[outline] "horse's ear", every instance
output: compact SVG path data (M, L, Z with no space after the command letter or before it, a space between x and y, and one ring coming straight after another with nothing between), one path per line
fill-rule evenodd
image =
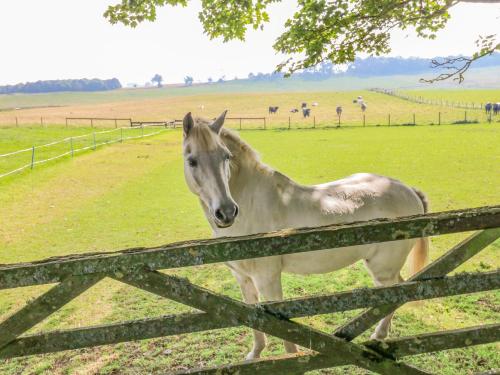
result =
M194 126L194 121L190 111L189 113L186 114L183 120L183 133L185 138L188 136L191 130Z
M218 134L220 131L224 123L227 112L227 110L225 110L210 126L210 127L214 132Z

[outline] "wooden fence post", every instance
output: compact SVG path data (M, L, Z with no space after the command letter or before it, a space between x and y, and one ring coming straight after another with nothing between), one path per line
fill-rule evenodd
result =
M18 124L18 119L16 115L15 119L16 127L20 126Z
M288 124L288 129L292 128L291 127L291 118L289 115Z
M467 122L467 111L465 111L464 116L464 121Z
M263 118L264 122L264 129L266 129L266 118L265 117Z
M114 118L115 128L117 128L117 120L115 119ZM130 126L133 126L131 124L130 122Z
M313 116L313 128L317 127L316 126L316 123L315 116Z
M90 119L91 123L91 128L93 128L94 127L93 120L92 118Z
M44 126L43 121L43 117L40 117L41 128L42 127Z
M363 114L363 124L364 128L366 125L365 118L365 114Z
M123 128L120 128L120 142L123 142Z
M242 120L240 117L239 122L239 128L241 131L242 127Z
M74 155L73 144L73 137L70 137L70 147L71 157L75 156Z
M415 114L414 112L413 117L413 125L415 126L416 125Z
M65 118L65 126L67 129L68 125L68 118Z
M388 126L391 126L391 123L390 114L388 114Z
M438 112L438 125L441 125L441 112Z
M35 147L33 144L32 149L31 165L31 169L35 168L34 167L35 155Z

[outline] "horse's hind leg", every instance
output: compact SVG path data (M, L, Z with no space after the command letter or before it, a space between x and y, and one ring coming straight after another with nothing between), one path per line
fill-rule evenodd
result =
M258 303L258 292L252 280L248 277L240 274L235 271L231 271L236 278L239 284L241 289L244 302L249 304L253 304ZM254 341L252 350L247 354L246 359L249 360L259 358L261 353L266 345L266 337L264 333L256 330L253 330Z
M370 337L371 339L376 340L381 340L385 339L388 335L391 327L392 317L393 319L394 311L380 321L376 327L374 333ZM374 283L378 286L387 286L395 284L404 281L402 277L400 276L398 271L398 276L391 280L379 280Z
M371 274L376 286L389 286L404 281L400 275L400 271L403 266L407 256L412 247L413 243L408 241L400 241L387 244L383 244L379 245L377 251L370 258L365 260L365 264ZM386 338L389 332L394 313L391 313L381 320L378 324L373 334L371 335L371 339L382 340Z

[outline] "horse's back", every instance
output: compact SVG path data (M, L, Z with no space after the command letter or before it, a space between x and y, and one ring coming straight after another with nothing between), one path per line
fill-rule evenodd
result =
M313 186L317 201L323 214L330 214L337 217L336 222L343 222L374 219L379 218L392 218L424 213L424 204L414 189L393 178L369 173L358 173L329 183Z

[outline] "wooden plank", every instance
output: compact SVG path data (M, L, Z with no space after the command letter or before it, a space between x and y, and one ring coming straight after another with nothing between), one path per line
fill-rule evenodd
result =
M481 231L474 234L455 246L444 255L429 265L416 275L414 275L415 279L425 278L431 276L440 276L450 272L471 258L496 240L500 235L500 230L498 228ZM371 309L355 318L345 325L336 330L335 335L339 333L344 335L348 334L357 336L385 316L399 307L399 304L377 306L377 310ZM326 356L322 356L318 359L316 354L311 355L303 355L299 358L290 360L284 359L282 364L278 364L278 369L283 366L286 370L287 366L302 368L299 373L306 371L333 366L337 366L337 359ZM273 360L275 365L279 360ZM264 368L267 365L261 364ZM319 361L315 366L315 361ZM285 361L290 362L294 363L285 363Z
M430 264L418 273L409 278L409 281L422 280L431 277L436 277L443 276L450 272L492 243L500 237L500 227L494 229L486 230L477 233L466 239L454 247L436 261ZM351 341L376 323L382 318L395 310L402 305L399 303L397 304L373 307L359 315L335 331L335 335Z
M294 253L397 240L480 229L500 227L500 206L495 206L431 214L388 220L375 220L367 222L344 225L335 225L317 228L293 229L269 233L238 237L185 242L153 248L140 248L111 253L99 253L53 258L38 262L0 266L0 289L56 282L69 275L80 275L96 273L123 273L135 268L163 269L183 267L228 261Z
M433 352L450 349L466 347L500 341L500 324L490 324L483 326L452 330L445 333L441 332L422 334L409 337L397 338L383 341L385 342L375 341L367 342L366 345L380 353L384 353L397 358L419 354Z
M130 121L130 119L128 118L111 118L89 117L68 117L65 119L70 120L111 120L126 121Z
M102 275L91 275L89 276L71 276L65 279L59 284L55 286L40 296L31 301L0 324L0 348L4 346L43 320L102 279Z
M213 321L207 313L187 313L176 315L166 316L154 319L144 319L112 324L58 331L45 332L20 338L0 350L0 358L7 358L81 348L158 337L232 327L238 325L228 320L222 321ZM446 295L455 295L462 292L466 293L477 292L488 288L499 287L499 278L500 270L485 274L463 274L446 278L419 282L421 288L428 292L421 292L413 287L417 282L400 284L396 286L360 289L347 292L338 293L328 296L314 296L280 302L270 302L259 304L263 309L275 315L291 318L356 308L356 307L345 303L355 295L352 299L361 301L366 300L366 304L359 307L365 307L371 305L374 301L370 291L382 297L385 303L394 298L403 299L407 301L420 299L420 297L429 298ZM318 298L317 309L312 309L313 301ZM304 309L300 309L299 305L305 305ZM479 283L474 280L482 279ZM325 309L325 302L329 307ZM374 302L380 303L380 299ZM433 287L440 284L438 288ZM386 293L391 291L392 295ZM445 284L440 283L445 280ZM473 277L472 281L469 276Z
M387 340L383 342L377 342L369 341L362 345L378 349L383 346L387 345L386 353L395 356L406 356L459 348L495 342L500 340L500 324L483 325L457 330L453 330ZM304 372L337 366L348 365L348 361L342 358L330 358L322 354L307 355L299 354L273 357L208 368L179 372L177 374L236 374L241 375L266 374L303 374ZM426 345L415 344L415 340L420 340Z
M403 363L396 362L364 347L351 343L296 322L270 314L258 306L251 306L224 296L215 294L210 291L192 284L185 279L180 279L153 271L144 271L143 273L123 276L120 280L126 283L207 312L214 321L225 320L233 321L292 342L330 356L337 356L347 359L351 364L382 374L426 374L426 372Z
M410 301L423 300L447 296L492 290L500 288L500 270L486 273L462 274L450 277L431 279L423 281L411 281L386 287L366 288L326 295L306 297L262 304L263 309L272 314L288 318L296 318L356 309L387 304L402 304Z
M228 326L222 322L214 323L206 313L186 313L184 314L172 315L155 318L135 320L111 324L86 327L73 329L53 331L29 335L18 338L0 350L0 359L4 359L30 355L56 352L118 343L130 341L147 339L182 334L188 332L204 331L216 328L224 328Z

